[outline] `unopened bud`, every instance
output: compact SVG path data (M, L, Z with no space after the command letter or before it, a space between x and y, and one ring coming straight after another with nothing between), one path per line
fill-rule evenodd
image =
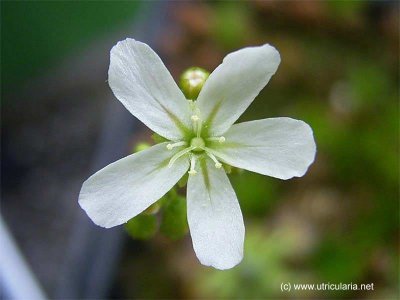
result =
M186 98L190 100L196 100L204 84L209 76L209 72L201 68L197 67L191 67L182 74L180 78L180 86Z
M145 150L151 147L150 144L142 142L141 142L137 144L136 144L134 148L134 151L132 152L137 152Z

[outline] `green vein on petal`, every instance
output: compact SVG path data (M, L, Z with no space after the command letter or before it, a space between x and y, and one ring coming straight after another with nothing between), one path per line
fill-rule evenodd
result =
M207 191L211 192L210 191L210 187L211 188L209 176L207 166L206 158L204 157L203 157L200 162L201 171L203 176L204 182L207 189Z
M176 127L180 130L185 137L187 137L189 134L190 136L190 129L187 128L174 113L169 110L163 105L159 102L160 105L174 123Z
M216 103L209 115L207 119L204 123L205 123L206 132L207 136L208 134L209 129L215 118L221 106L224 99L222 99Z

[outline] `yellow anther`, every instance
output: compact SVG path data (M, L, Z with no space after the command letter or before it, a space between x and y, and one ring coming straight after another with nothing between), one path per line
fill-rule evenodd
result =
M196 175L197 173L197 171L195 170L189 170L188 173L190 175Z
M221 136L221 138L220 136L218 140L219 142L220 143L224 143L226 139L224 138L226 137Z
M215 163L215 167L218 169L219 169L223 166L222 165L220 162L216 162L218 163Z
M195 122L199 121L200 118L196 115L192 115L191 118L191 120Z

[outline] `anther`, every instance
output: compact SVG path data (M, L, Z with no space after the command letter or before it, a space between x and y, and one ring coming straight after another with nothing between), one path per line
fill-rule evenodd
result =
M193 175L197 174L197 171L195 169L196 160L194 156L192 155L190 163L190 171L189 169L188 174Z
M222 167L222 165L213 154L207 151L206 150L206 154L214 161L215 165L216 168L218 169Z
M219 136L221 137L212 137L207 139L207 141L218 141L220 143L224 143L226 140L224 136Z
M184 141L180 141L182 142L178 142L171 144L167 144L166 147L168 150L171 150L176 147L187 145L188 144Z

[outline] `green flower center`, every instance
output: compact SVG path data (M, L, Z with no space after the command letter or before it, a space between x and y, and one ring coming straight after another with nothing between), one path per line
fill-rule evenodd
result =
M191 147L195 147L192 151L196 152L200 152L204 151L205 143L203 139L204 138L199 137L195 137L191 139L190 145Z
M192 130L193 137L189 140L176 141L172 143L167 144L166 147L169 151L176 147L180 147L184 146L185 148L173 155L168 164L168 168L172 166L176 160L183 156L187 156L190 161L190 168L188 172L190 175L194 175L197 173L196 169L196 161L201 157L207 156L215 163L215 167L219 169L222 167L222 163L220 163L215 155L218 155L214 150L208 147L212 147L212 142L225 143L225 137L221 136L210 136L202 137L202 131L203 123L200 117L200 113L196 106L195 102L191 101L192 109L195 113L190 117L193 123Z

